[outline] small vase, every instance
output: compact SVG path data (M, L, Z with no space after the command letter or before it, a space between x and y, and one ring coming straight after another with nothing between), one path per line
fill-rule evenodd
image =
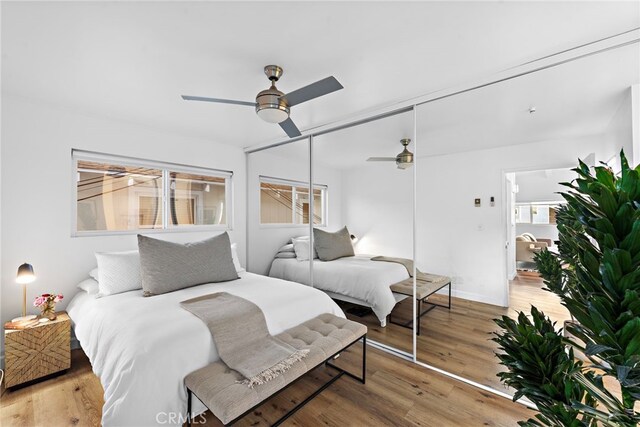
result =
M55 304L54 302L49 302L44 304L41 309L41 316L47 318L52 321L56 319Z

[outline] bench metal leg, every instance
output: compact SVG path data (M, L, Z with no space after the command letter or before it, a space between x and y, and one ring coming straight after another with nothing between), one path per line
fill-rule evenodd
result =
M192 409L192 393L190 389L187 389L188 394L187 407L188 412L187 413L187 427L191 427Z
M331 356L325 360L324 364L338 371L338 373L317 390L298 404L279 419L271 426L277 426L281 424L293 415L300 409L345 374L359 381L364 384L366 372L366 334L361 337ZM363 346L362 367L362 376L359 377L328 362L334 359L341 353L362 339ZM266 399L256 405L225 425L228 426L233 424L245 416L264 403ZM301 376L286 386L269 397L271 398L278 394L305 376ZM189 414L191 411L191 392L189 389L188 402ZM190 418L188 421L188 427L190 427Z
M317 396L341 377L345 373L344 371L337 374L337 375L327 382L321 387L297 405L274 423L272 426L277 426L281 424L294 414L300 409Z
M357 380L365 385L366 379L366 333L362 338L363 347L362 366L362 373L360 377L354 374L336 366L328 362L331 358L325 362L325 365L330 367L338 371L342 374L346 375ZM350 347L358 341L355 342L346 347L343 351Z
M416 299L417 305L416 317L415 321L417 322L416 329L416 335L420 336L421 332L421 318L426 314L433 309L437 307L441 307L446 308L450 310L452 306L451 299L451 283L449 283L434 292L434 293L447 286L448 286L448 305L438 304L432 303L427 300L433 293L427 296L422 299ZM394 321L393 322L391 312L388 316L388 322L396 325L411 329L413 328L413 319L403 323ZM426 310L422 311L422 304L424 303L430 305Z
M359 377L349 372L330 363L329 361L335 359L337 355L349 348L359 340L355 341L332 356L325 361L325 366L328 366L338 371L337 375L327 382L321 387L297 405L274 423L272 426L277 426L285 421L318 395L341 377L344 375L354 378L364 384L365 383L366 367L366 333L362 338L363 348L362 371L362 376Z

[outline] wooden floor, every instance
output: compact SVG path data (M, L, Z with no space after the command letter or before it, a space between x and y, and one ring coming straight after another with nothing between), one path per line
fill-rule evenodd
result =
M287 421L284 426L381 426L385 425L406 426L515 426L516 422L534 415L532 411L521 405L482 391L372 348L368 353L366 386L348 377L341 378ZM4 392L0 401L0 425L4 427L17 426L98 426L100 422L103 390L82 350L73 350L72 368L62 375L21 388ZM236 425L242 426L269 425L336 372L323 367L314 371L290 388L264 404ZM361 348L354 348L337 359L339 365L358 372ZM194 420L198 426L217 426L222 425L208 412Z
M557 296L542 289L543 285L542 280L536 275L526 275L522 274L510 283L510 309L456 298L452 298L452 310L436 307L422 318L422 334L417 338L418 360L499 390L509 392L500 382L496 375L502 368L494 354L497 350L497 346L491 339L491 333L498 329L492 320L506 314L515 317L518 310L528 312L532 303L560 325L569 317L568 311L561 305ZM412 354L412 330L391 324L382 329L373 313L360 318L347 313L347 317L368 325L370 338ZM411 319L412 308L411 299L406 299L394 309L394 318L400 321ZM447 304L445 295L434 295L433 301L442 304Z

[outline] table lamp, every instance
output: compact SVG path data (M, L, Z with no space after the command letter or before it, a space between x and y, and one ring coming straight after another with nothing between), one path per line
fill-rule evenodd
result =
M22 315L22 319L27 318L26 313L26 285L33 282L36 278L32 264L25 263L20 265L18 269L16 282L23 285L23 298Z

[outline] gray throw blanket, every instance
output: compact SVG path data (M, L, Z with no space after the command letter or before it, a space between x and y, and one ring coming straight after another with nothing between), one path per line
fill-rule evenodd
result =
M237 371L247 379L241 382L252 388L256 385L263 384L286 371L296 362L301 360L308 354L309 350L298 350L276 338L270 335L263 312L252 302L225 292L219 292L180 302L181 306L202 320L209 328L221 359L230 368Z
M410 277L413 277L413 273L414 265L413 260L404 258L391 257L381 256L377 256L370 259L373 261L379 261L397 263L403 265L406 269ZM433 282L437 276L430 274L421 272L420 270L416 269L416 280L421 281L429 282Z

